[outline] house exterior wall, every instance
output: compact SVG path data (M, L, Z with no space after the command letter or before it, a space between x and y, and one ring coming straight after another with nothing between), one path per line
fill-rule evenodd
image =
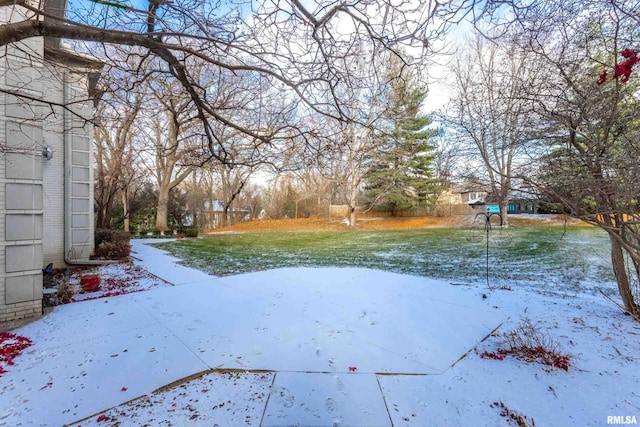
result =
M464 192L460 194L462 203L470 203L480 201L484 201L487 195L487 192L478 190L474 191L470 191Z
M44 164L43 171L44 179L43 187L44 209L43 229L44 251L44 266L53 263L56 268L63 266L64 262L64 199L62 195L64 188L64 165L65 161L64 154L63 121L60 113L56 116L48 117L45 121L44 137L45 143L51 146L53 150L53 158ZM47 83L51 101L62 103L62 84L53 79ZM50 74L53 70L47 67Z
M462 198L460 193L447 189L440 193L436 203L439 205L454 205L463 203Z
M0 57L0 86L31 99L0 93L0 208L0 323L36 316L42 314L42 268L51 262L57 267L63 267L66 259L80 260L87 259L93 250L93 214L92 127L84 118L92 117L92 106L88 99L87 75L84 70L44 61L47 55L43 38L31 38L15 46L10 44ZM0 23L23 20L24 16L18 7L0 7ZM48 160L43 157L43 148L48 145L53 148L53 158ZM53 105L70 103L69 111ZM38 102L33 99L45 99L48 103Z
M0 321L15 320L40 314L42 299L43 226L43 161L41 153L43 142L43 105L27 102L13 95L4 93L0 98L0 144L5 148L0 155ZM42 62L37 60L43 57L44 43L43 38L34 38L7 46L6 53L0 60L0 84L6 89L37 98L42 95L42 86L37 77L42 75ZM3 7L0 13L0 22L17 21L24 17L20 8Z
M53 263L57 267L64 265L65 257L70 260L87 259L93 250L94 223L93 208L92 131L92 125L83 118L92 118L92 108L87 99L87 81L85 73L78 73L65 69L57 69L50 65L45 65L47 75L53 76L46 83L50 101L69 105L69 111L48 115L44 121L44 142L52 147L54 154L52 159L46 162L44 169L44 264ZM64 187L64 198L60 192Z
M65 252L68 260L79 260L88 259L94 248L94 215L93 204L94 196L93 169L93 125L85 119L93 117L93 105L88 99L88 83L86 74L82 72L66 73L64 80L66 85L66 102L70 104L72 113L68 112L65 119L65 142L66 186L65 197L66 211L64 228L66 245Z

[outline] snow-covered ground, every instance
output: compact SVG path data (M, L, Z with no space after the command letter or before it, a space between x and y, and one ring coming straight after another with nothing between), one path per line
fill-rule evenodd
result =
M140 265L166 281L179 285L59 306L46 317L13 331L33 341L0 378L0 425L15 426L145 426L260 426L307 425L376 426L422 426L515 425L516 417L539 426L603 426L612 421L640 421L639 363L640 326L605 299L590 295L578 296L513 286L511 290L488 290L483 286L454 286L425 278L358 268L292 268L217 278L181 265L161 251L136 241L133 246ZM501 334L517 327L526 316L547 336L557 341L571 358L568 371L507 357L503 360L484 359L479 354L503 348Z
M132 262L133 263L120 263L85 269L75 270L69 270L72 272L65 279L70 286L74 293L73 298L74 302L84 301L93 299L113 297L134 292L144 291L160 287L172 286L172 284L155 276L143 267ZM101 284L99 289L93 292L89 292L82 289L81 282L82 275L98 274L101 278Z

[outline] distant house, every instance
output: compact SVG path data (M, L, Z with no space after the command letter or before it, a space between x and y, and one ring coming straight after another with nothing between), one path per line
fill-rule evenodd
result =
M483 207L488 193L482 184L470 182L458 184L444 190L440 193L436 201L436 205L432 209L430 214L438 216L469 215L477 213L477 210Z
M535 195L530 194L517 191L513 192L512 196L509 200L507 214L537 214L539 210L540 206L540 201Z
M484 210L487 205L498 205L496 196L491 194L488 187L478 183L469 182L456 185L449 189L442 192L438 199L437 203L441 206L448 205L466 205L478 210ZM542 202L534 195L518 191L514 191L511 198L509 200L507 214L524 214L522 213L536 214L545 209L541 208ZM440 209L440 213L447 214L447 209Z
M452 191L455 193L459 194L460 199L460 203L466 204L472 206L476 206L485 205L487 196L489 192L488 188L482 184L470 182L471 183L466 183L460 184L454 187Z
M85 119L93 116L92 89L103 65L93 58L75 52L61 44L59 39L36 37L8 45L3 51L5 58L0 63L1 88L0 106L0 322L16 320L42 314L42 268L52 262L56 267L87 260L92 252L94 243L93 192L93 162L92 125ZM18 6L0 6L0 24L27 14ZM56 0L49 0L47 12L63 14L63 8L55 9Z
M227 220L224 214L224 202L218 199L214 199L210 200L205 200L203 204L203 208L199 210L197 220L198 229L203 230L210 230L224 226ZM231 218L233 223L248 221L252 219L250 209L232 207L228 209L228 214ZM184 221L184 226L194 226L194 221L193 214L188 210L187 214Z

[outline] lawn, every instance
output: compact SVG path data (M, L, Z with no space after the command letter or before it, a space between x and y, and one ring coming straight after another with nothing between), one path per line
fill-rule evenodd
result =
M486 271L486 242L484 233L457 228L430 228L426 229L373 231L279 232L213 234L201 238L156 244L156 246L184 260L186 264L219 276L286 267L313 266L364 267L448 280L458 283L484 283ZM609 245L607 235L599 229L586 227L530 226L508 228L506 239L500 239L498 231L491 231L489 245L489 279L492 286L527 286L572 292L594 291L600 289L613 293L615 286L608 256Z

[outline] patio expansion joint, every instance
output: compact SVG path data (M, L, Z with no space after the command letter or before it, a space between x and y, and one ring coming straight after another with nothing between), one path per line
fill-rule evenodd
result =
M260 420L259 427L262 427L268 406L271 395L272 394L274 390L274 386L277 375L277 371L274 371L272 382L269 388L269 393L265 402L261 418Z
M234 373L285 373L308 374L340 374L356 376L361 375L390 376L427 376L442 375L443 372L426 373L424 372L364 372L362 371L357 373L348 371L333 371L311 370L292 370L280 369L276 370L272 369L260 369L226 368L219 366L217 367L206 370L206 372L227 373L231 372Z
M183 345L185 349L189 352L199 361L205 366L209 368L212 368L196 353L177 335L173 332L162 322L148 309L142 304L139 301L135 300L135 303L141 307L144 311L156 321L159 326L160 326L167 332Z
M389 418L389 420L391 427L393 427L393 419L389 410L387 400L381 385L380 380L378 375L376 375L376 381L384 403L385 409Z

